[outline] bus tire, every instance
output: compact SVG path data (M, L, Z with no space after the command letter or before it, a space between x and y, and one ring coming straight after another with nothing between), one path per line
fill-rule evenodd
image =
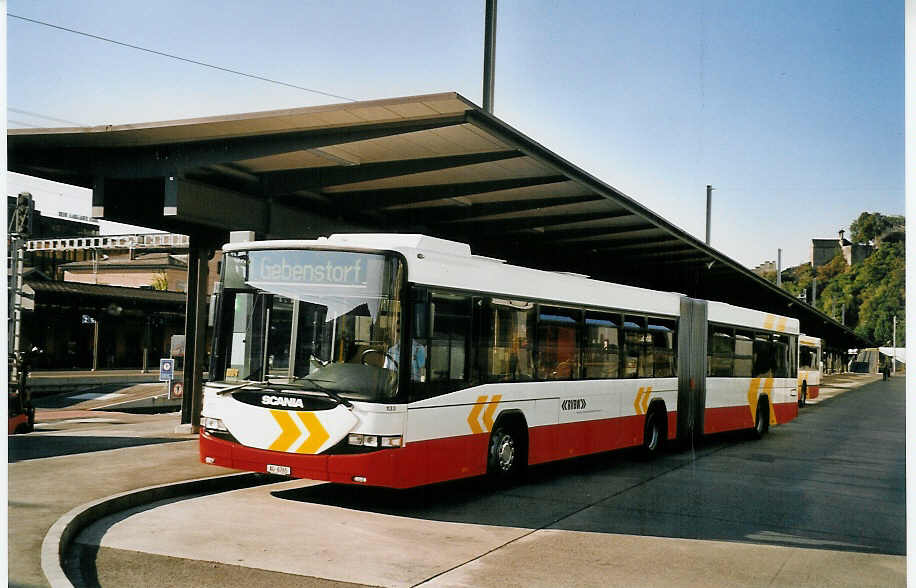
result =
M657 456L663 448L666 437L666 423L664 417L665 413L663 405L656 405L647 412L644 428L644 437L641 449L644 458L651 459Z
M519 479L527 464L527 430L525 424L517 419L508 418L499 420L491 432L487 456L487 475L496 482L504 482L515 481Z
M766 396L761 396L759 399L756 414L753 432L754 438L760 439L767 433L769 425L769 404Z
M801 408L806 406L807 396L807 382L803 381L800 394L799 395L798 405L800 409Z

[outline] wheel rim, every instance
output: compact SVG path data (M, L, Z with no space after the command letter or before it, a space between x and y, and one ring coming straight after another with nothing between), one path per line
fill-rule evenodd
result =
M655 450L658 444L659 436L660 435L659 430L654 418L651 418L647 427L647 441L646 446L650 451Z
M516 450L514 441L510 435L503 435L499 440L496 447L496 458L499 469L504 472L508 472L512 468L515 461Z

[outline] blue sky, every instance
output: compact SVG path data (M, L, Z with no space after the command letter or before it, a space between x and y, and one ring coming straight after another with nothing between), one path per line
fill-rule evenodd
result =
M904 6L903 2L733 1L729 2L573 1L499 0L494 114L549 148L701 239L705 233L705 185L714 185L712 245L749 267L773 258L781 246L784 266L807 261L810 239L834 236L863 210L902 214L904 209ZM52 2L8 0L9 13L350 98L365 100L455 90L479 105L481 94L484 1L265 1ZM323 104L341 100L181 62L7 17L8 102L10 126L63 126L56 119L94 125L152 121ZM87 195L67 195L87 210ZM10 175L10 192L16 192L20 179Z

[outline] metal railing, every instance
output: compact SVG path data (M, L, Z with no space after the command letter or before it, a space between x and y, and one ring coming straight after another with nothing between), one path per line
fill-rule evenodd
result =
M91 237L76 237L53 239L39 239L26 241L26 249L31 252L48 251L88 250L93 249L144 249L159 248L184 249L188 247L189 238L185 235L165 233L115 235Z

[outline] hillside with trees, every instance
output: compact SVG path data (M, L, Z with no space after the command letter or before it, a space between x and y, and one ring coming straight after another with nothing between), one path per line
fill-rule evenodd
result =
M839 321L845 312L845 324L857 333L881 346L889 345L892 338L893 316L897 317L897 346L905 346L905 266L904 217L864 212L850 226L852 243L868 244L874 247L874 251L864 260L848 265L841 251L828 263L813 270L810 263L783 270L783 288L798 297L804 295L810 303L814 280L816 275L816 290L815 307Z

